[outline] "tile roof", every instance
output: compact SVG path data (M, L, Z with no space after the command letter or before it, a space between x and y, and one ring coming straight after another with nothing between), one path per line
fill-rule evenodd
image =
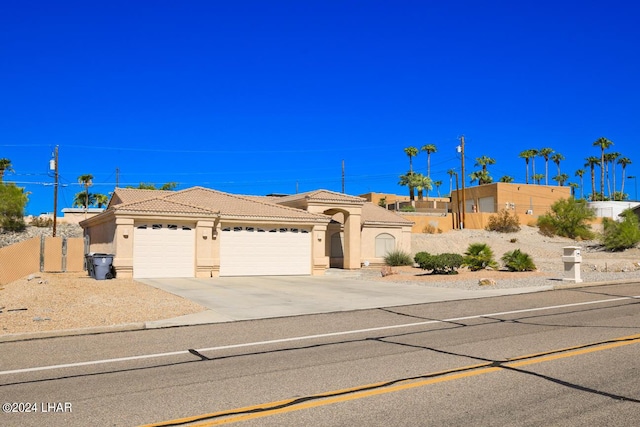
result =
M165 198L154 198L150 199L137 201L119 205L114 208L117 211L121 212L144 213L164 213L190 215L211 216L218 216L218 212L213 210L186 204L164 199Z
M119 204L128 203L145 200L152 198L156 198L165 194L172 193L172 191L158 190L123 188L116 188L107 207L111 207Z
M411 226L413 222L397 214L382 207L376 205L370 202L365 202L362 208L362 213L361 222L364 224L380 224L384 223L389 224L393 224Z
M214 214L224 218L243 218L312 221L328 221L327 216L311 213L297 209L279 205L271 202L264 198L259 198L234 195L201 187L193 187L179 191L142 190L130 189L117 189L115 193L119 200L124 201L111 207L117 211L138 212L173 213Z
M319 190L281 197L275 197L272 199L278 203L283 203L297 200L304 199L316 202L329 202L336 203L359 204L366 202L366 199L341 193L321 189Z
M362 206L361 223L374 225L378 224L411 225L412 222L397 214L380 207L361 198L325 190L321 190L282 197L236 195L201 187L194 187L177 191L148 190L116 188L109 205L109 209L118 212L193 215L207 216L219 216L223 218L242 218L307 221L329 221L329 216L314 213L278 204L284 202L305 199L320 203L324 201L330 203L358 204Z

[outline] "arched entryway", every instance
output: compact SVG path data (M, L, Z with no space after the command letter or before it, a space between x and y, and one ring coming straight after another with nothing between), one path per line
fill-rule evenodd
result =
M361 210L359 206L357 209L349 209L333 208L322 211L323 214L331 216L332 220L327 227L326 252L329 256L330 262L330 266L334 268L357 269L361 267L361 261L360 257L361 247Z

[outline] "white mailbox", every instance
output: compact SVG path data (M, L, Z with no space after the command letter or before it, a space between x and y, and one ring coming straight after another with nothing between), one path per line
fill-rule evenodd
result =
M564 281L572 281L576 283L584 282L581 278L581 264L582 260L581 251L581 247L577 246L568 246L563 248L563 254L562 258L564 265Z

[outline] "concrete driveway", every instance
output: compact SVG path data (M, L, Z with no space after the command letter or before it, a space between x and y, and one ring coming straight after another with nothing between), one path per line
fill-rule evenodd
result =
M212 323L299 315L386 307L514 294L545 290L546 287L506 289L468 290L435 288L418 285L372 281L329 275L324 276L277 276L208 278L204 279L190 278L138 279L138 281L193 301L207 308L204 312L161 321L147 322L147 328Z

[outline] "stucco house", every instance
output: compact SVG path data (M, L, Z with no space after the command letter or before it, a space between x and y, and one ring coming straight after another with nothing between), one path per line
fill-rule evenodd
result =
M202 277L268 275L321 275L329 266L349 269L359 269L363 265L381 264L386 253L392 249L411 250L411 221L357 197L325 190L320 190L288 196L251 196L235 195L201 187L193 187L179 191L169 191L116 188L104 212L80 222L89 243L90 253L114 253L114 266L119 277L149 278L160 277Z

